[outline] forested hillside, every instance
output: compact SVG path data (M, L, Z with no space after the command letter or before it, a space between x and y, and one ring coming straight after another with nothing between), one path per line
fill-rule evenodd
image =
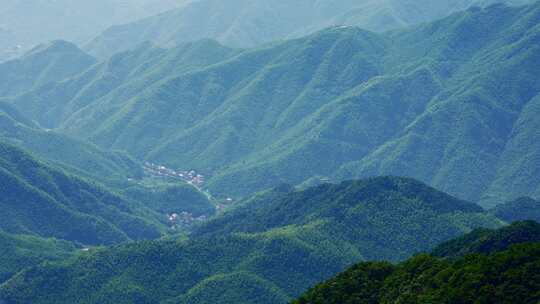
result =
M141 206L133 205L129 202L97 185L92 184L38 161L22 150L0 142L0 177L2 188L2 195L0 199L1 213L0 229L10 233L28 234L74 241L89 245L112 244L135 239L144 239L155 238L160 235L160 226L157 221L152 223L149 209L144 211L146 217L142 216Z
M413 180L396 178L377 178L366 180L346 182L336 185L327 184L301 191L285 186L259 194L197 229L188 240L166 240L138 243L104 249L93 250L77 258L60 263L50 263L24 271L0 287L0 297L8 303L134 303L159 303L166 300L172 303L284 303L319 281L323 280L361 260L386 259L396 261L404 259L415 253L432 249L439 243L467 232L476 227L499 227L502 222L488 214L476 205L454 198Z
M297 185L316 175L334 180L381 175L412 176L461 198L481 202L485 207L524 195L538 197L539 189L537 153L537 106L540 83L535 76L540 59L538 49L540 3L512 9L498 4L485 9L473 8L432 23L384 34L377 34L350 27L333 27L304 38L242 51L235 51L208 41L184 45L167 51L146 44L134 51L118 55L75 78L29 92L11 100L16 107L44 126L91 140L103 148L124 150L136 157L176 167L193 168L211 177L207 186L213 194L244 196L285 182Z
M326 282L318 285L293 302L295 304L382 303L386 304L399 303L537 303L539 298L540 281L536 273L540 265L540 232L538 223L519 223L499 231L485 232L480 238L499 238L510 230L519 231L530 238L519 239L507 238L507 246L503 249L498 247L492 248L486 247L477 254L470 250L467 256L451 260L425 255L420 255L395 266L388 263L379 262L358 264L345 272ZM464 238L470 240L477 239L479 235L476 231ZM457 245L454 249L461 251ZM456 243L462 243L459 239Z
M34 236L24 235L14 235L8 234L0 230L0 284L10 278L18 272L26 268L37 265L44 261L59 260L67 258L77 250L75 246L69 242L50 239L45 239Z

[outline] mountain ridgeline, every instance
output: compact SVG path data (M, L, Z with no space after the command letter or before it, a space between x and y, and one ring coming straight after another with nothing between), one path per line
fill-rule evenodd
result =
M208 40L162 49L146 43L135 50L116 55L70 79L50 84L5 100L45 127L89 140L103 148L123 150L138 158L178 167L194 168L210 177L207 188L217 195L244 196L282 183L299 184L314 176L335 180L383 175L410 176L466 200L478 201L484 206L491 206L525 195L536 198L540 195L537 156L539 152L538 121L540 82L536 76L540 60L538 48L540 7L538 3L513 8L500 4L484 8L472 8L441 20L407 29L378 34L351 27L333 27L302 38L245 50L230 49Z
M361 0L299 0L295 1L231 0L224 2L220 0L198 0L156 16L123 25L111 27L84 46L86 51L97 57L105 58L121 50L128 50L145 41L151 41L161 46L169 46L204 39L213 39L225 45L233 47L253 47L274 41L295 38L307 35L333 25L353 25L368 30L382 32L389 30L435 20L447 16L451 13L464 10L472 6L486 6L494 3L521 4L530 3L530 0L441 0L437 1L421 0Z
M418 252L431 250L442 242L461 235L478 227L498 227L504 223L478 206L452 197L411 179L382 177L371 179L323 185L300 191L284 185L241 202L236 207L195 229L189 239L169 239L129 244L103 249L95 249L64 262L45 264L22 271L0 287L0 298L7 303L171 303L285 303L319 281L324 280L361 260L383 260L400 261Z

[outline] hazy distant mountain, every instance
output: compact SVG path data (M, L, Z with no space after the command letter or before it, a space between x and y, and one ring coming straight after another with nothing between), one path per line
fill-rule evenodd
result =
M10 303L72 303L84 298L84 303L212 303L235 304L254 303L267 304L284 303L319 281L326 279L358 261L377 259L401 260L419 251L431 249L442 241L461 235L475 227L499 227L500 221L486 213L477 205L459 200L410 179L388 178L376 178L367 180L345 182L337 185L323 185L301 191L285 186L258 195L242 203L236 208L201 227L190 240L166 240L138 243L90 252L62 263L51 263L24 271L0 287L0 297Z
M530 220L540 222L540 201L535 200L528 197L522 197L512 201L499 205L489 211L494 215L508 222Z
M88 68L96 62L96 59L80 50L76 45L63 41L54 41L49 43L38 46L28 52L20 58L0 63L0 96L7 96L16 95L31 89L36 88L51 82L63 80L75 75Z
M53 1L33 0L3 0L0 6L0 27L10 32L9 38L3 38L0 30L0 56L18 55L23 50L27 50L38 44L47 42L51 40L63 39L79 43L85 42L110 26L124 23L150 16L175 7L189 1L183 0L95 0L91 1L81 0L57 0Z
M85 47L93 56L106 57L121 50L132 48L145 41L153 41L159 45L170 46L183 42L209 38L214 39L225 45L235 47L252 47L271 41L302 36L332 25L354 25L369 30L380 32L387 30L433 20L447 16L451 13L465 9L473 5L485 5L497 2L503 2L515 4L531 2L527 0L512 1L498 0L479 1L475 0L442 0L438 1L422 0L299 0L292 1L280 0L268 1L264 0L199 0L181 8L169 11L163 14L124 25L111 27Z

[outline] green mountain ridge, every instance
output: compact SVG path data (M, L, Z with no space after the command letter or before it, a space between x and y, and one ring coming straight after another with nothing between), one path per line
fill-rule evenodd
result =
M442 241L461 235L477 227L498 227L504 223L485 212L477 205L456 199L411 179L386 177L324 185L299 191L286 185L257 195L196 229L188 239L150 241L93 250L81 256L58 263L47 263L21 272L0 287L0 297L7 303L134 303L211 303L219 298L220 303L285 303L313 284L327 278L361 260L376 259L402 260L417 252L429 250Z
M450 260L427 255L419 255L397 265L382 262L360 263L331 279L314 287L292 303L296 304L369 303L520 303L537 303L540 281L534 272L540 265L540 224L534 222L514 223L497 231L475 231L463 237L440 246L435 252L453 254L461 252L467 255ZM470 247L471 243L482 246L478 248ZM504 240L505 246L501 247L493 244L499 244ZM525 238L514 239L517 233Z

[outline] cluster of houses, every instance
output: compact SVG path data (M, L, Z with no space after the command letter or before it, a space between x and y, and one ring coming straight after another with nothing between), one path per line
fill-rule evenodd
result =
M205 193L207 196L211 196L202 189L205 182L205 177L194 170L185 171L183 170L174 170L161 165L150 162L145 162L143 168L146 174L150 176L180 180L192 185L200 191ZM168 220L170 225L171 229L175 230L188 228L194 224L200 222L207 220L206 216L202 216L196 217L191 213L184 211L183 212L166 214ZM229 197L215 202L216 204L216 210L219 214L222 212L235 201Z
M165 177L173 178L182 180L197 187L197 188L201 188L204 184L205 178L202 174L198 174L195 170L183 171L176 171L167 167L149 162L145 162L144 167L145 172L151 175Z
M186 212L184 210L184 212L168 214L168 218L170 225L171 229L175 230L177 229L186 228L192 226L193 224L207 220L207 217L203 215L198 217L194 217L192 213Z

